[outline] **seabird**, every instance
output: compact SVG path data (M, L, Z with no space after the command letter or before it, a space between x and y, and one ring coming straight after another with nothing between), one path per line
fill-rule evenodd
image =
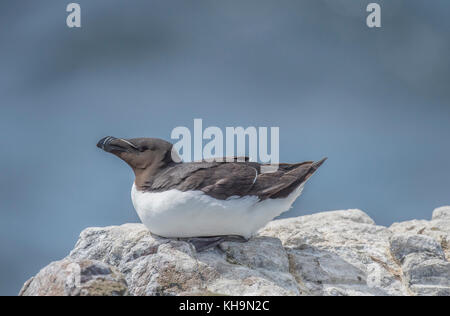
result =
M96 146L115 155L127 163L134 170L135 180L132 187L131 196L134 207L141 220L151 233L164 237L186 239L194 245L198 252L215 246L224 241L244 241L248 239L275 217L290 209L292 204L300 195L306 182L324 162L326 158L316 162L309 161L291 164L281 163L277 171L268 173L260 172L263 165L244 158L242 162L236 157L231 163L228 158L222 162L175 162L172 158L173 144L161 139L151 138L124 139L109 136L102 138Z

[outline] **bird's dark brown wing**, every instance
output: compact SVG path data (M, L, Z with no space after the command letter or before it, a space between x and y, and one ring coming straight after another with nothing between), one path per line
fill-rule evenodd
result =
M200 170L194 173L184 181L180 188L184 189L187 188L192 189L192 188L203 191L206 194L218 199L226 199L233 196L243 196L248 194L257 178L258 170L250 165L243 163L222 163L213 168Z
M196 162L190 163L177 164L168 168L156 176L150 187L150 191L162 191L172 189L177 189L181 191L200 190L206 194L218 199L226 199L232 196L241 196L246 195L253 185L258 173L258 164L246 163L215 163Z
M261 200L287 197L291 193L314 173L317 168L314 167L314 162L302 162L304 163L292 164L281 164L277 171L269 173L263 173L258 176L257 180L249 193L253 195L257 195Z
M167 168L152 179L149 179L148 191L163 191L173 189L177 189L181 191L199 190L212 197L223 200L235 196L253 195L258 196L261 201L270 198L282 198L287 196L312 175L323 162L323 160L317 163L307 162L295 164L280 164L277 171L270 173L261 173L261 164L249 162L212 163L200 162L176 164Z

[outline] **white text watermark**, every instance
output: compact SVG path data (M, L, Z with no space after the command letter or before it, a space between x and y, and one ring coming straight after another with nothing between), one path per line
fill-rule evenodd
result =
M171 139L178 140L174 145L172 155L172 159L176 162L190 162L195 161L218 162L243 162L247 161L264 163L261 170L264 173L277 171L279 163L279 127L225 127L225 134L220 127L210 126L203 129L203 119L194 119L193 133L188 127L183 126L179 126L173 129L171 133ZM268 139L269 135L270 130L270 140Z

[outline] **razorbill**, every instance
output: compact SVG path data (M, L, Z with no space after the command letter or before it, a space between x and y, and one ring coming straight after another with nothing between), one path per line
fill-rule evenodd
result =
M121 139L109 136L101 139L96 146L115 155L127 163L134 170L135 180L130 193L134 207L141 220L151 233L168 238L186 238L193 243L197 250L202 250L216 245L225 240L247 240L275 217L288 210L302 192L305 183L324 162L326 158L316 162L311 161L291 164L280 164L277 171L269 173L261 173L262 164L248 161L238 162L236 157L233 162L201 162L179 163L172 160L173 145L161 139L147 138Z

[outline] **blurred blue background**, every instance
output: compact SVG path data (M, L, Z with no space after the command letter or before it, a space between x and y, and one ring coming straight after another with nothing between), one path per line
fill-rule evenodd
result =
M23 283L51 261L62 259L72 248L81 230L89 226L106 226L138 221L130 200L133 173L122 161L97 149L94 144L103 136L131 137L148 136L169 139L171 130L177 126L193 127L193 118L202 118L204 126L280 126L280 161L295 162L329 156L329 160L310 182L302 196L285 216L295 216L326 210L361 208L380 224L389 225L394 221L429 218L434 207L450 204L450 58L450 7L448 1L378 1L382 7L382 29L370 29L365 25L367 1L341 0L208 0L150 1L78 0L82 10L82 29L66 28L66 6L70 1L5 1L0 2L0 254L0 294L17 294Z

